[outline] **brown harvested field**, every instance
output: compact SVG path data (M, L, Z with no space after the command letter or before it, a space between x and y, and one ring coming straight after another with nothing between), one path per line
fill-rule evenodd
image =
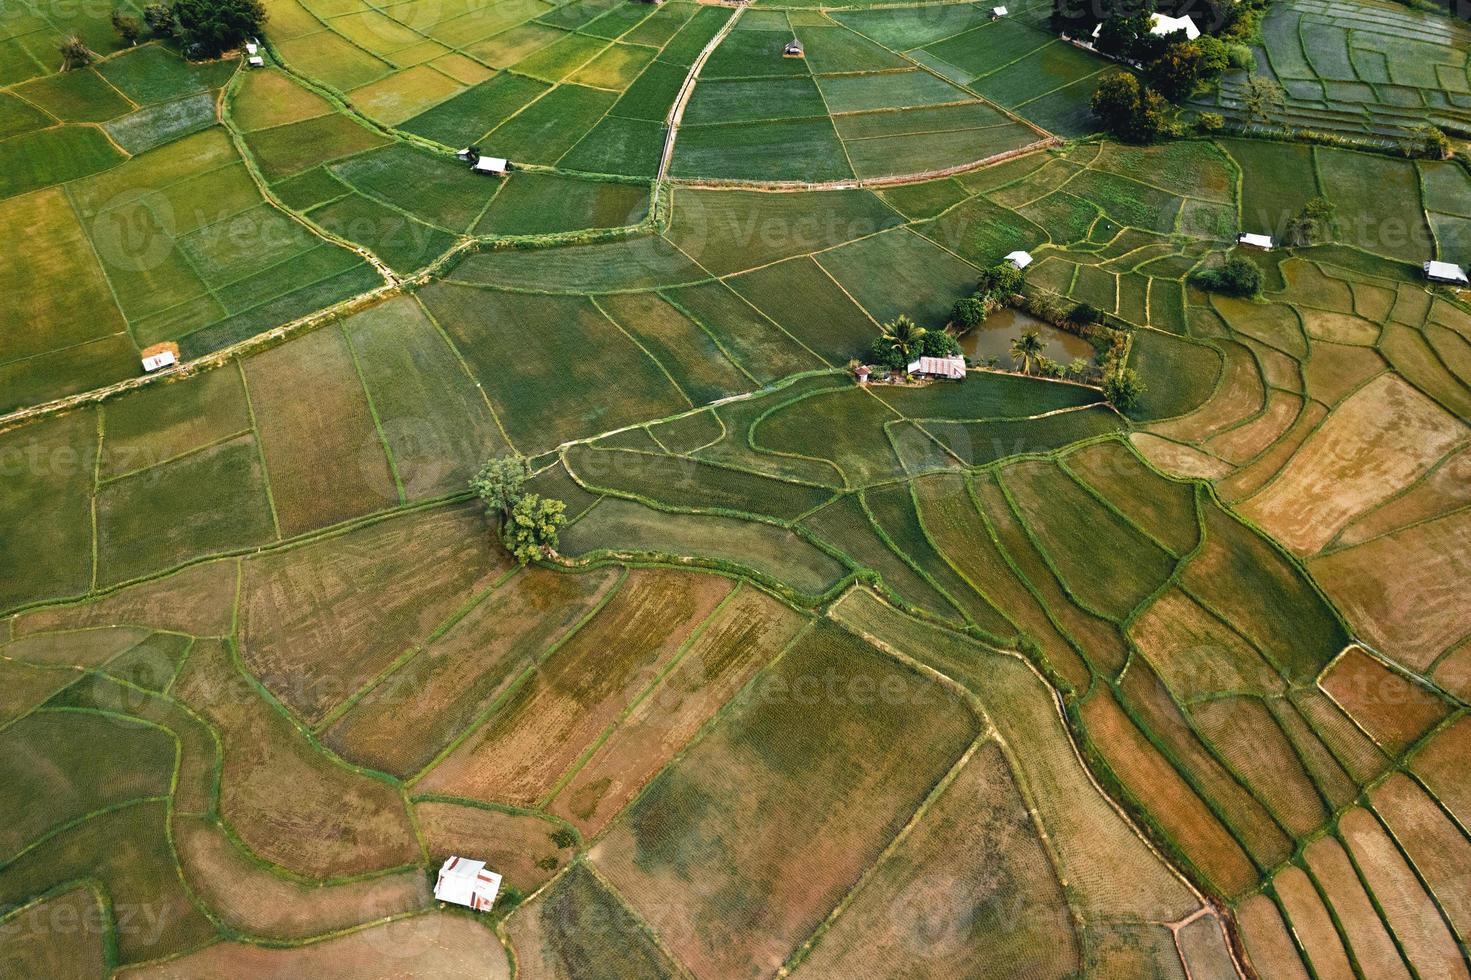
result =
M406 778L422 769L474 723L523 672L532 668L542 655L596 608L621 581L617 570L609 568L575 575L531 567L506 581L412 659L389 674L327 730L323 740L350 760Z
M1352 647L1332 665L1321 681L1321 687L1382 747L1391 755L1398 755L1446 717L1451 709L1433 693L1390 669L1358 647Z
M1457 936L1471 935L1471 889L1467 885L1467 869L1471 867L1471 842L1434 800L1415 782L1403 774L1395 773L1370 792L1370 802L1438 901Z
M149 636L149 630L135 627L109 627L102 627L27 636L0 646L0 655L9 660L45 667L69 666L84 669L97 667L141 642Z
M1157 980L1188 980L1172 933L1165 925L1122 923L1089 924L1086 928L1088 939L1088 959L1086 976L1105 978L1127 978L1148 977Z
M220 815L257 855L303 876L322 878L356 875L418 861L419 852L403 802L394 786L332 763L306 736L259 694L251 681L238 672L222 642L201 640L192 650L176 684L175 695L216 727L226 748L220 780Z
M623 980L666 980L680 975L644 925L585 863L578 863L548 888L509 917L505 927L517 960L517 976L526 980L580 980L595 977Z
M1351 777L1358 783L1366 783L1389 767L1390 762L1387 756L1348 716L1338 705L1316 688L1304 688L1293 691L1289 696L1316 734L1341 762Z
M1193 485L1170 481L1156 474L1122 443L1110 441L1086 447L1068 454L1063 461L1073 474L1108 500L1135 524L1177 556L1182 556L1194 548L1199 539Z
M731 580L712 575L661 570L633 570L616 596L505 700L488 721L417 781L415 790L525 806L535 805L606 728L672 663L687 638L733 588Z
M1296 309L1288 304L1274 302L1262 303L1247 299L1212 294L1209 298L1210 304L1235 333L1252 338L1267 346L1298 359L1305 357L1308 351L1308 344ZM1347 303L1352 303L1347 287L1343 287L1342 292Z
M1288 867L1276 875L1272 883L1290 924L1302 947L1306 951L1312 967L1319 980L1354 980L1355 975L1329 913L1324 907L1309 877L1297 867Z
M18 616L14 622L15 636L47 631L119 624L137 625L205 636L217 636L229 633L236 588L238 560L231 558L191 566L167 576L124 588L87 603L67 606L43 607Z
M837 627L819 623L709 733L641 795L589 854L636 910L650 919L678 958L697 976L767 973L774 971L856 882L979 733L977 721L965 704L938 684L895 663Z
M1183 959L1188 966L1191 976L1202 978L1212 977L1229 978L1239 976L1219 918L1214 915L1205 915L1177 930L1177 942Z
M1240 344L1228 341L1217 341L1225 357L1225 369L1215 391L1198 409L1187 415L1150 426L1150 432L1166 438L1183 442L1193 442L1205 439L1251 417L1263 409L1266 399L1266 389L1256 361L1247 348Z
M1205 449L1236 466L1244 465L1260 454L1289 429L1304 407L1300 396L1273 389L1269 393L1266 408L1260 416L1213 437L1205 444Z
M1198 796L1154 746L1149 743L1105 689L1097 689L1082 706L1082 716L1093 746L1136 800L1145 803L1161 828L1221 894L1236 895L1252 887L1259 877L1245 853Z
M1423 980L1438 980L1468 976L1457 943L1394 844L1370 812L1356 807L1345 813L1340 820L1340 835L1403 950L1410 964Z
M1309 570L1348 620L1363 636L1413 670L1425 671L1439 654L1471 633L1471 602L1466 601L1465 583L1471 580L1471 511L1464 511L1398 531L1351 549L1331 553L1309 562Z
M1001 654L959 635L909 619L863 590L851 590L832 610L833 617L885 647L908 650L922 662L956 678L981 700L984 712L1013 752L1014 772L1056 848L1057 857L1076 904L1084 916L1096 920L1173 921L1186 916L1199 906L1194 896L1103 795L1073 747L1053 689L1020 657Z
M1233 471L1230 463L1179 442L1146 432L1134 432L1129 437L1132 446L1154 466L1175 477L1183 479L1218 479L1228 475Z
M563 827L541 816L510 812L487 807L424 799L414 804L415 818L434 867L451 855L468 854L485 861L511 884L528 894L543 884L575 855L575 846L560 847L553 837Z
M1181 709L1171 698L1147 663L1136 659L1127 671L1121 684L1120 701L1142 729L1150 732L1179 772L1192 776L1199 787L1199 795L1214 802L1216 811L1222 813L1242 845L1261 867L1273 867L1291 856L1294 845L1267 809L1211 754Z
M80 885L56 895L9 911L0 922L0 975L16 978L65 978L69 980L101 980L109 975L105 960L102 903L91 887Z
M1243 505L1242 512L1301 555L1320 551L1348 522L1374 508L1423 476L1437 461L1471 433L1466 426L1396 375L1385 375L1365 386L1336 408L1269 485Z
M275 695L310 724L318 721L335 705L363 686L491 583L509 567L505 553L493 540L476 505L420 511L286 550L273 552L246 560L240 612L242 655L249 668Z
M1370 348L1378 341L1381 331L1380 326L1376 323L1351 314L1304 308L1301 311L1306 331L1313 340L1337 344Z
M1192 714L1203 735L1213 744L1230 766L1252 786L1255 792L1292 833L1305 836L1326 822L1328 815L1309 775L1288 739L1264 704L1254 697L1226 697L1194 705Z
M1436 683L1451 694L1464 700L1471 700L1471 637L1468 640L1446 654L1435 666L1432 676Z
M1415 484L1400 495L1358 518L1344 529L1334 543L1346 547L1351 547L1379 536L1419 522L1436 518L1471 504L1471 448L1464 448L1452 454Z
M1346 853L1334 837L1322 837L1308 845L1304 853L1309 869L1331 905L1347 937L1351 953L1367 976L1385 980L1408 979L1409 974L1387 930L1364 890Z
M1227 691L1262 693L1279 693L1286 687L1283 679L1253 646L1176 586L1170 586L1128 627L1130 637L1173 693L1183 701L1208 694Z
M1286 698L1275 698L1266 702L1278 724L1286 734L1327 802L1330 810L1340 809L1358 796L1360 787L1350 776L1325 743L1314 731L1292 701Z
M1321 341L1314 344L1311 356L1304 367L1304 381L1309 396L1329 406L1335 406L1345 396L1389 368L1382 357L1375 349Z
M398 491L346 338L336 325L329 325L244 361L248 390L282 535L290 537L399 504Z
M426 877L416 868L382 877L319 887L278 876L238 849L220 825L195 817L175 817L172 833L184 877L199 899L228 926L244 934L278 940L304 939L429 906L431 898Z
M1413 756L1409 765L1446 807L1462 824L1471 827L1471 782L1465 778L1466 759L1471 759L1471 717L1463 717L1449 725Z
M994 741L981 745L911 833L882 862L792 975L800 979L899 975L908 978L1064 977L1076 974L1081 966L1081 949L1059 880L1025 803L1016 788L1002 750Z
M243 976L271 980L307 977L351 977L355 980L435 980L450 975L499 980L509 980L511 973L506 954L492 931L474 918L450 913L432 912L294 948L267 948L243 942L223 941L176 959L128 970L120 975L131 980L237 980Z
M679 663L593 753L553 800L551 810L567 819L588 837L598 835L643 787L696 735L704 724L795 638L808 619L760 591L745 585L705 624Z
M1271 898L1259 893L1246 900L1236 910L1236 919L1248 957L1260 976L1293 980L1308 980L1308 974L1278 909Z
M1327 414L1329 410L1317 402L1311 400L1299 415L1290 429L1274 444L1254 460L1217 483L1216 490L1221 499L1234 504L1252 495L1276 475Z

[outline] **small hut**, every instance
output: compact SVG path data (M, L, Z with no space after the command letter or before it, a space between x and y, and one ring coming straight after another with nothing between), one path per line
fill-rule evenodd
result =
M1464 287L1471 283L1468 279L1467 272L1461 267L1451 263L1439 261L1429 261L1424 264L1424 273L1430 281Z
M1270 236L1261 234L1249 233L1245 233L1238 236L1238 244L1248 247L1257 248L1262 250L1269 251L1274 248L1274 241Z
M1033 261L1033 257L1026 251L1018 250L1010 253L1005 256L1004 261L1010 264L1019 271L1026 269Z
M998 20L1008 15L1009 12L1006 6L994 6L991 11L991 20Z
M783 57L788 58L805 58L805 50L803 44L800 40L794 38L786 44L783 50Z
M871 369L866 365L859 364L854 370L855 377L859 385L865 385L869 382L871 374Z
M464 906L476 911L491 911L501 884L502 875L486 870L484 862L452 856L442 864L434 890L436 900Z
M140 352L143 370L147 373L155 373L179 364L180 352L178 344L173 342L163 342L145 348Z

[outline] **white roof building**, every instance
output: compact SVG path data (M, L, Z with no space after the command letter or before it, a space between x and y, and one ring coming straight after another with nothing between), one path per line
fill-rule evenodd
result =
M178 359L172 350L165 350L142 357L142 365L145 372L152 373L177 364Z
M1455 284L1465 286L1471 283L1465 270L1459 266L1451 263L1436 261L1429 261L1424 264L1424 270L1426 277L1432 281Z
M1272 250L1274 246L1274 241L1270 236L1252 233L1245 233L1238 236L1238 243L1247 246L1267 250Z
M472 171L484 173L499 174L505 174L508 169L508 160L501 158L480 156L471 163Z
M248 58L248 66L255 68L259 68L264 67L265 63L263 57L256 55Z
M1190 16L1170 17L1155 12L1151 18L1151 33L1155 35L1167 35L1183 30L1188 40L1194 40L1200 37L1201 33Z
M966 374L966 368L964 358L960 356L938 358L934 357L921 357L910 363L907 367L907 373L916 374L928 375L956 380L963 380Z
M1012 265L1018 270L1023 270L1033 262L1033 258L1028 252L1019 250L1012 252L1005 256L1004 260Z
M258 52L258 45L253 42L247 42L245 45L246 52L250 55L256 55Z
M484 862L453 856L445 861L441 867L434 891L436 900L461 905L476 911L490 911L493 906L503 877L496 873L486 870Z
M992 8L992 13L993 19L1008 16L1008 10L1006 6L997 6Z

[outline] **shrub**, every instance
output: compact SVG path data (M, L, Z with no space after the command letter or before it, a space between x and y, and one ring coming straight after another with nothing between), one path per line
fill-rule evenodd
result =
M502 525L501 536L504 545L516 561L523 566L557 548L560 530L566 523L566 506L563 501L541 497L536 494L523 494L512 506L508 520Z
M1157 93L1143 86L1132 73L1116 71L1105 77L1093 95L1091 105L1094 114L1108 131L1122 140L1141 143L1152 142L1171 132L1170 107L1167 101Z
M1401 143L1406 156L1437 160L1447 160L1453 153L1453 148L1450 140L1442 130L1430 124L1421 124Z
M1255 67L1255 58L1250 47L1246 44L1232 43L1227 46L1227 57L1229 66L1231 70L1249 71Z
M77 35L73 34L65 38L58 47L63 60L63 71L86 67L93 61L95 56L82 39Z
M1221 114L1212 112L1201 112L1197 118L1197 127L1200 132L1206 134L1215 134L1225 127L1225 119Z
M1087 326L1101 322L1103 316L1102 312L1087 302L1081 302L1074 306L1067 316L1072 323L1082 326Z
M1238 255L1229 257L1222 266L1203 270L1192 276L1192 281L1201 288L1226 295L1240 297L1254 297L1261 289L1263 278L1260 268L1253 262Z
M258 33L266 19L266 12L260 0L175 0L172 10L178 31L186 45L187 53L194 57L215 57L238 45L248 37Z
M983 299L977 296L972 296L957 301L952 308L951 315L951 321L958 329L967 330L976 328L985 320L988 314L987 305Z
M1328 240L1331 236L1335 206L1329 199L1318 196L1309 200L1299 212L1288 221L1284 233L1287 243L1296 246L1305 246Z
M919 353L923 356L934 357L948 357L960 355L960 346L954 336L943 330L929 330L920 339Z
M121 40L129 46L135 45L142 32L142 25L138 19L118 9L113 9L111 16L111 24Z
M1106 375L1103 382L1103 393L1108 402L1120 410L1127 410L1135 405L1146 389L1145 385L1133 368L1117 367Z
M162 38L171 37L175 34L176 26L172 10L168 5L161 3L149 3L143 10L144 21L153 35Z

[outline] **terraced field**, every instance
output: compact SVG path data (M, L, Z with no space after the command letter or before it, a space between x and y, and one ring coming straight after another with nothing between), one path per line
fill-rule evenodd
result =
M1464 774L1471 709L1471 309L1466 294L1426 284L1420 263L1471 259L1471 180L1466 165L1235 134L1134 147L1097 137L1088 101L1109 63L1052 35L1047 4L833 5L610 0L268 0L262 68L186 60L159 38L124 47L96 10L28 5L0 16L0 226L20 247L0 269L0 816L0 975L153 977L489 975L499 977L1463 977L1471 975L1471 790ZM1387 139L1422 118L1462 127L1468 33L1462 23L1388 4L1280 0L1266 13L1258 67L1288 87L1292 126ZM1092 306L1105 330L1046 327L1047 355L1082 365L1072 380L1024 373L1004 354L1018 323L1007 310L960 340L976 352L961 382L856 384L848 365L901 313L938 332L988 269L1022 248L1029 308ZM468 484L485 459L513 454L529 460L529 489L567 505L557 548L518 566ZM480 858L506 877L494 911L480 915L433 900L434 872L450 854ZM1330 243L1247 254L1238 233L1279 234L1313 196L1337 206ZM1235 254L1257 263L1264 288L1249 300L1203 291L1194 276ZM1114 339L1145 390L1121 411L1095 381ZM474 174L453 152L471 144L513 162L504 179ZM58 40L76 31L98 56L89 67L59 72ZM140 377L142 349L177 343L183 367ZM1235 80L1200 102L1233 113Z

